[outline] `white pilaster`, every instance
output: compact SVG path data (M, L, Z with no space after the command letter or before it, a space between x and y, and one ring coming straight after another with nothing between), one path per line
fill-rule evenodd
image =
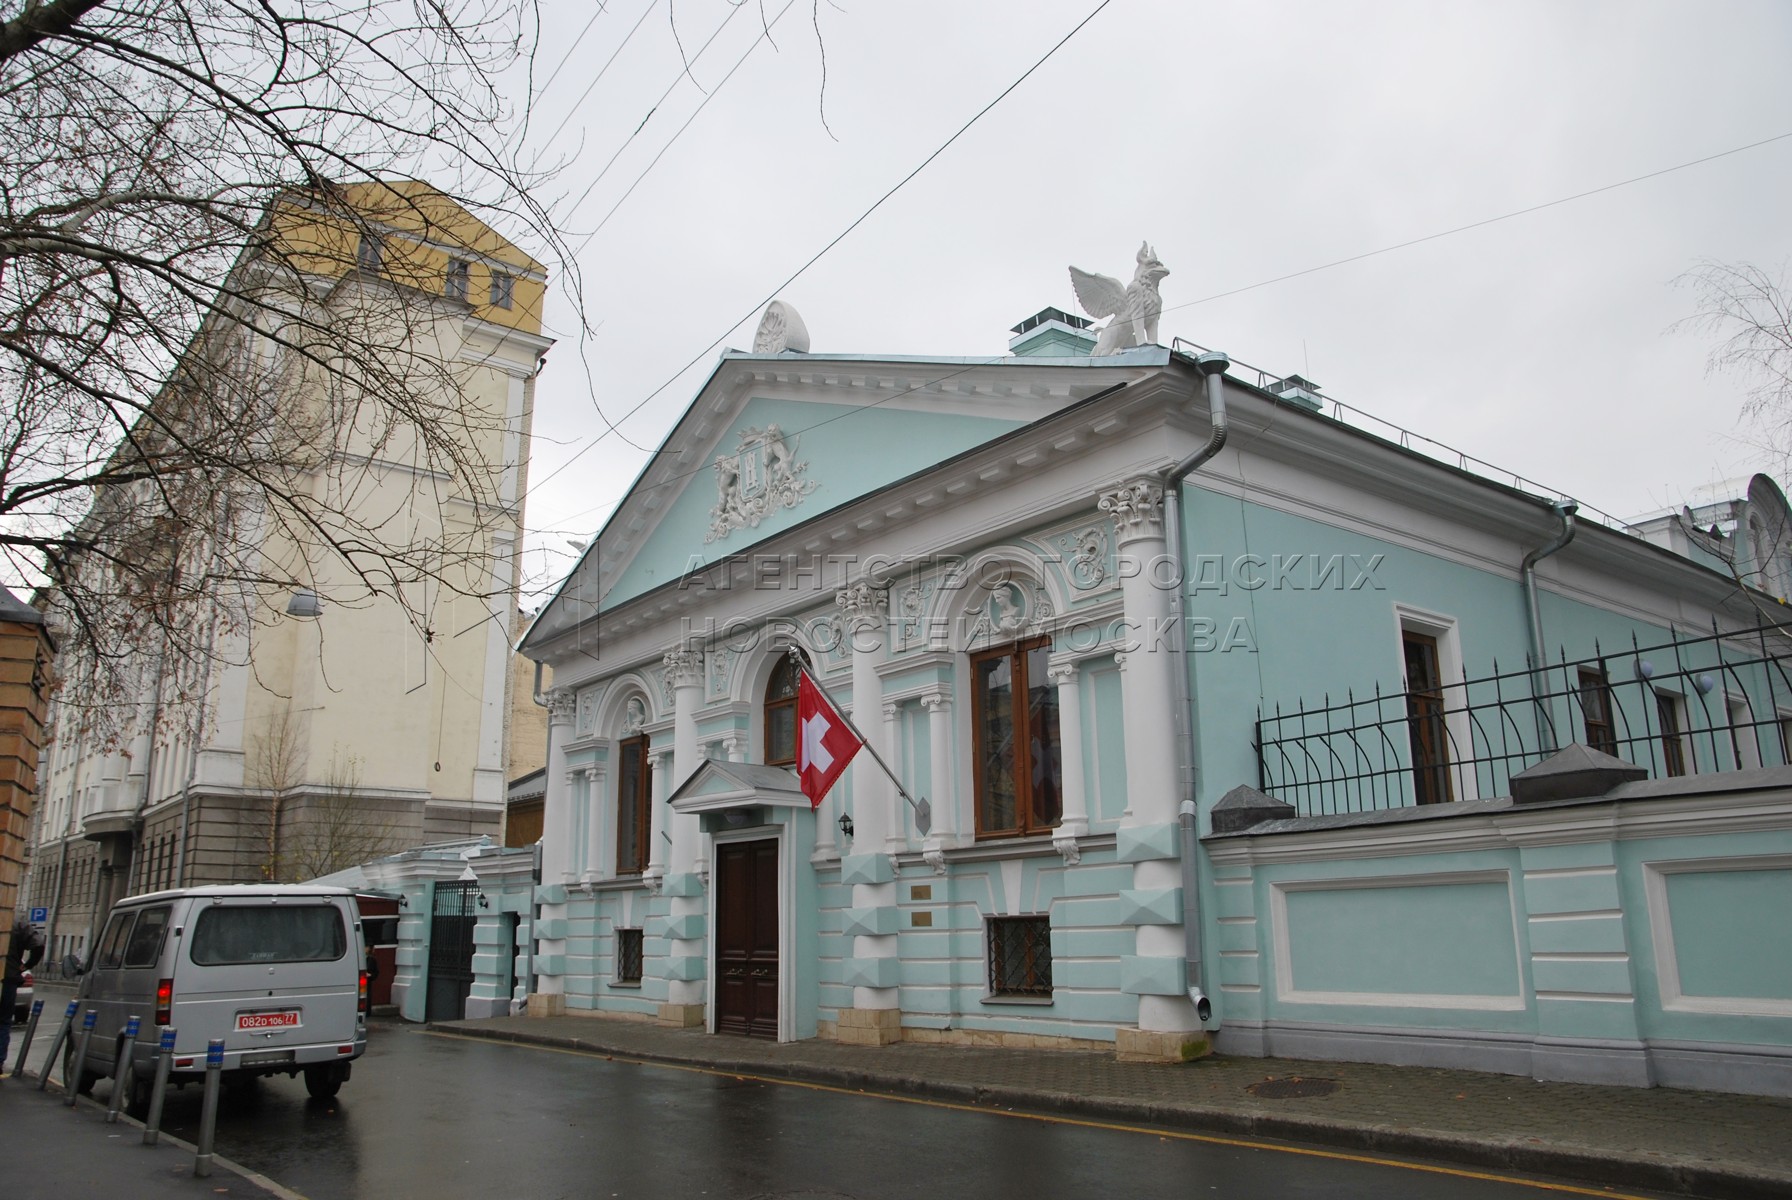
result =
M836 600L845 615L852 658L852 716L856 726L874 748L888 760L888 736L882 716L882 682L876 670L883 657L887 629L888 591L862 580L837 593ZM889 817L895 790L870 754L860 753L851 766L855 830L852 848L854 854L886 852L895 828ZM894 881L853 884L854 909L895 906L898 890ZM890 935L854 935L853 956L865 959L897 957L897 937ZM854 986L854 1009L898 1009L899 988Z
M928 713L930 760L930 796L932 830L923 842L923 855L937 873L945 873L943 850L954 840L957 812L955 795L952 744L951 703L949 693L942 689L921 697L921 703Z
M550 758L544 780L544 800L543 877L545 881L564 882L570 877L574 847L572 836L574 815L572 791L564 746L572 737L576 702L572 692L562 689L550 691L548 708L549 724Z
M609 872L609 864L605 856L607 822L603 818L605 769L600 766L591 766L585 770L586 848L583 879L593 881L605 877Z
M1166 550L1162 487L1152 479L1137 479L1099 496L1099 508L1115 520L1117 551L1131 566L1122 572L1122 599L1130 650L1125 654L1121 674L1129 803L1121 823L1126 826L1167 826L1178 821L1178 790L1173 677L1178 661L1170 639L1186 633L1170 627L1170 596L1153 564L1162 562ZM1140 995L1139 1030L1153 1032L1189 1031L1201 1028L1186 995ZM1141 924L1135 932L1135 954L1142 959L1182 958L1184 950L1182 925ZM1135 862L1133 888L1142 891L1166 891L1181 886L1180 864L1174 857Z
M702 650L692 647L679 647L665 654L663 661L674 696L674 746L671 791L688 779L701 763L702 750L697 731L697 710L702 702L704 676ZM700 818L693 814L669 814L672 837L669 872L673 877L700 874L705 866ZM670 900L670 915L675 922L703 914L708 906L705 897L680 886ZM703 1005L706 992L705 980L669 980L667 1002L671 1005ZM704 956L703 939L671 939L667 952L673 959Z

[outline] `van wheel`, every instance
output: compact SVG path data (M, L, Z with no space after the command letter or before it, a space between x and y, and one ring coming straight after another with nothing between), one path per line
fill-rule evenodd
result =
M325 1100L333 1098L340 1092L342 1080L333 1067L325 1066L306 1067L304 1073L307 1092L314 1099Z
M63 1074L64 1087L72 1086L77 1094L90 1095L95 1084L100 1077L98 1073L84 1067L77 1072L75 1067L76 1057L76 1046L72 1042L64 1049Z

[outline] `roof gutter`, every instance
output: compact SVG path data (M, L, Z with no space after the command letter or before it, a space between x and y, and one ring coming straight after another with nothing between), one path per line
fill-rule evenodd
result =
M1194 362L1205 382L1212 429L1206 444L1163 475L1166 547L1176 585L1171 591L1171 627L1177 632L1171 641L1177 659L1171 672L1177 733L1176 746L1181 796L1179 813L1187 994L1203 1027L1212 1018L1211 1003L1205 991L1202 964L1196 757L1196 712L1192 702L1185 602L1181 491L1183 481L1220 452L1230 432L1224 395L1224 374L1231 362L1222 351L1201 354Z

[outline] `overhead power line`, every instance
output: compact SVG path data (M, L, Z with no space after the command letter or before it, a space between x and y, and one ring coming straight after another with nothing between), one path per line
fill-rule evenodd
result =
M585 446L546 476L530 485L530 493L549 482L596 446L621 423L638 412L691 368L710 354L739 325L748 320L842 241L892 197L917 176L1049 60L1110 4L1113 0L1102 0L1095 8L1019 76L833 238L686 363L608 427L594 436Z

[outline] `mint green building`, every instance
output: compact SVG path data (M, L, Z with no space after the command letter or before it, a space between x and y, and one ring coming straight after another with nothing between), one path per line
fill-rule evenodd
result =
M1204 1053L1283 1054L1467 1066L1536 1076L1792 1094L1792 673L1786 672L1787 503L1764 477L1728 507L1617 527L1578 516L1574 504L1445 464L1336 419L1308 380L1274 378L1195 349L1145 346L1095 358L1082 322L1051 309L1019 327L1009 355L988 360L727 352L520 648L554 670L540 886L515 994L530 1010L645 1019L745 1036L1109 1048L1125 1059L1178 1060ZM863 753L817 809L797 789L793 660L821 682L902 784Z

